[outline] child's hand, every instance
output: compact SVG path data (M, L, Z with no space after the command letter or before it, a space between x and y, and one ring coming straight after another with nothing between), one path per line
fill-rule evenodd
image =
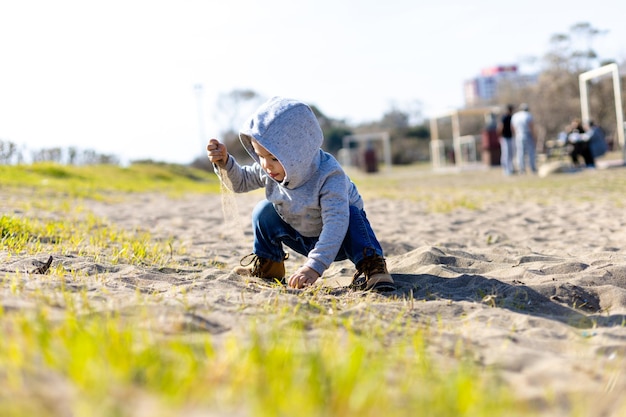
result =
M288 282L288 286L292 288L301 288L312 285L319 277L319 274L314 270L306 266L302 266L293 274L289 277Z
M228 160L228 154L226 146L222 143L221 143L216 139L210 139L207 148L207 155L210 162L215 164L220 167L224 167Z

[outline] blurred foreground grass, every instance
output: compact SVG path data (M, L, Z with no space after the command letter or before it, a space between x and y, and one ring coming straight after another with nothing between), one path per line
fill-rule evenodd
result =
M251 320L249 333L244 337L232 335L218 343L207 333L165 335L147 326L151 318L148 312L134 320L112 313L94 313L68 302L62 319L48 318L46 302L42 300L35 312L0 312L0 326L3 336L0 352L0 416L176 416L199 415L310 416L405 416L418 415L441 416L524 416L524 406L515 402L493 373L474 364L460 346L445 367L432 361L426 351L429 328L413 326L405 329L401 320L382 325L355 322L341 316L303 310L287 311L281 302L265 316Z
M165 302L156 294L137 294L135 303L140 313L129 316L114 310L101 310L90 301L86 283L100 278L58 267L45 277L50 286L32 290L33 280L26 272L0 275L0 415L13 417L42 416L153 416L222 415L249 416L522 416L533 415L532 405L516 398L493 370L480 364L469 346L455 345L444 358L429 355L429 336L438 330L413 318L409 301L375 296L359 317L337 314L364 302L363 298L331 297L309 292L281 294L262 306L266 314L240 318L249 320L248 333L216 337L209 332L193 331L165 332L151 325L153 307ZM172 243L154 240L147 231L121 231L79 208L80 203L69 208L67 199L105 198L122 193L162 192L174 197L197 192L216 193L220 190L215 175L179 167L160 166L108 167L67 167L44 165L0 168L0 184L4 196L16 192L25 208L44 197L51 219L11 215L0 216L1 255L4 260L40 254L69 254L99 262L132 264L144 267L178 266L171 260ZM432 210L475 209L486 201L568 198L585 200L600 192L616 196L616 204L623 204L626 176L621 169L562 175L551 178L523 177L503 178L499 171L435 174L423 167L402 167L378 175L354 174L354 179L366 198L385 197L433 201ZM5 299L27 300L34 308L5 308ZM171 295L182 307L187 304L183 290ZM249 307L242 293L239 310Z

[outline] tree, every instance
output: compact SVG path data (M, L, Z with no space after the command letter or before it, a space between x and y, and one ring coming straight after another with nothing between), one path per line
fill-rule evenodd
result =
M18 161L22 158L18 153L18 148L16 144L10 141L6 141L0 140L0 164L10 164Z
M238 131L243 119L264 101L263 97L255 91L250 89L235 89L227 93L220 93L217 100L217 108L223 121L223 127L221 134L226 131Z
M319 123L323 133L324 138L323 149L328 152L336 155L339 150L343 147L343 137L352 134L352 129L348 126L344 120L334 119L327 116L315 105L309 105L311 108Z
M323 147L326 151L330 153L335 154L343 147L343 138L352 134L352 130L347 127L341 126L331 126L324 130L324 143Z
M571 26L568 33L557 33L551 36L549 50L540 60L541 70L536 84L516 89L513 85L498 94L498 102L503 104L527 102L533 114L540 139L555 138L574 117L580 117L580 95L578 78L579 74L592 68L599 66L601 61L593 48L593 42L597 36L604 35L608 31L598 29L585 21Z
M425 124L421 124L419 125L412 126L407 130L406 135L407 137L414 138L422 140L426 140L430 138L430 127Z
M534 88L535 92L532 105L538 124L544 128L546 136L555 137L573 117L577 117L580 113L580 94L578 77L580 73L588 70L597 65L597 55L592 47L593 38L605 32L594 28L588 23L578 23L571 26L569 34L554 34L551 39L551 48L544 57L544 69L540 76L538 85Z
M222 124L223 128L220 132L222 142L226 144L230 153L239 159L247 155L246 151L241 146L237 146L239 140L238 131L245 118L255 110L265 99L265 98L253 90L249 89L236 89L227 93L223 93L218 96L217 105L221 117L224 121Z

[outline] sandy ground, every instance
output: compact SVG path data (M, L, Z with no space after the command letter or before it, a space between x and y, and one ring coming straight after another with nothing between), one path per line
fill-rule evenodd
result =
M362 303L341 313L356 314L359 309L376 309L395 317L398 311L404 311L406 320L436 325L430 341L434 353L444 354L462 341L480 364L496 368L521 399L531 401L541 415L572 415L569 398L588 398L594 405L593 416L625 416L626 366L626 218L623 205L599 193L594 198L575 202L552 197L541 201L497 200L485 203L479 210L460 209L436 214L428 210L426 202L407 198L384 198L366 196L366 212L386 252L389 268L400 288L390 296L365 296ZM212 332L216 337L246 332L246 318L263 313L263 306L276 297L298 302L303 294L236 277L230 271L250 250L252 242L248 226L249 212L263 194L237 195L228 212L239 214L225 221L220 195L196 195L174 200L154 193L115 203L84 201L85 208L121 228L149 230L156 238L173 238L176 245L187 247L187 254L176 258L193 266L177 270L99 263L84 257L55 255L54 262L90 278L75 284L77 290L86 289L92 304L133 312L138 293L161 294L160 302L154 303L155 321L164 331L197 330ZM48 255L9 257L0 252L0 272L6 277L0 300L5 310L33 308L27 290L60 284L41 276L22 277L26 290L20 294L10 294L6 284L11 276L38 266ZM350 262L335 263L320 284L332 288L327 297L343 298L356 296L342 287L349 283L354 270ZM296 269L303 258L293 254L287 262L288 273ZM14 212L11 197L5 195L1 204L3 212ZM184 288L187 306L180 306L179 296ZM41 208L35 213L18 213L22 215L45 215ZM516 179L502 179L514 187ZM484 175L501 176L498 171ZM600 172L579 175L606 175Z

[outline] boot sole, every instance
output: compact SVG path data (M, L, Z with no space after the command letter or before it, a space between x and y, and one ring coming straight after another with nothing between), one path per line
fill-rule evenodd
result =
M349 287L355 290L381 292L389 292L394 291L397 289L395 284L393 280L390 275L384 274L377 274L378 276L375 275L365 282L365 279L362 277L355 282L351 283Z

